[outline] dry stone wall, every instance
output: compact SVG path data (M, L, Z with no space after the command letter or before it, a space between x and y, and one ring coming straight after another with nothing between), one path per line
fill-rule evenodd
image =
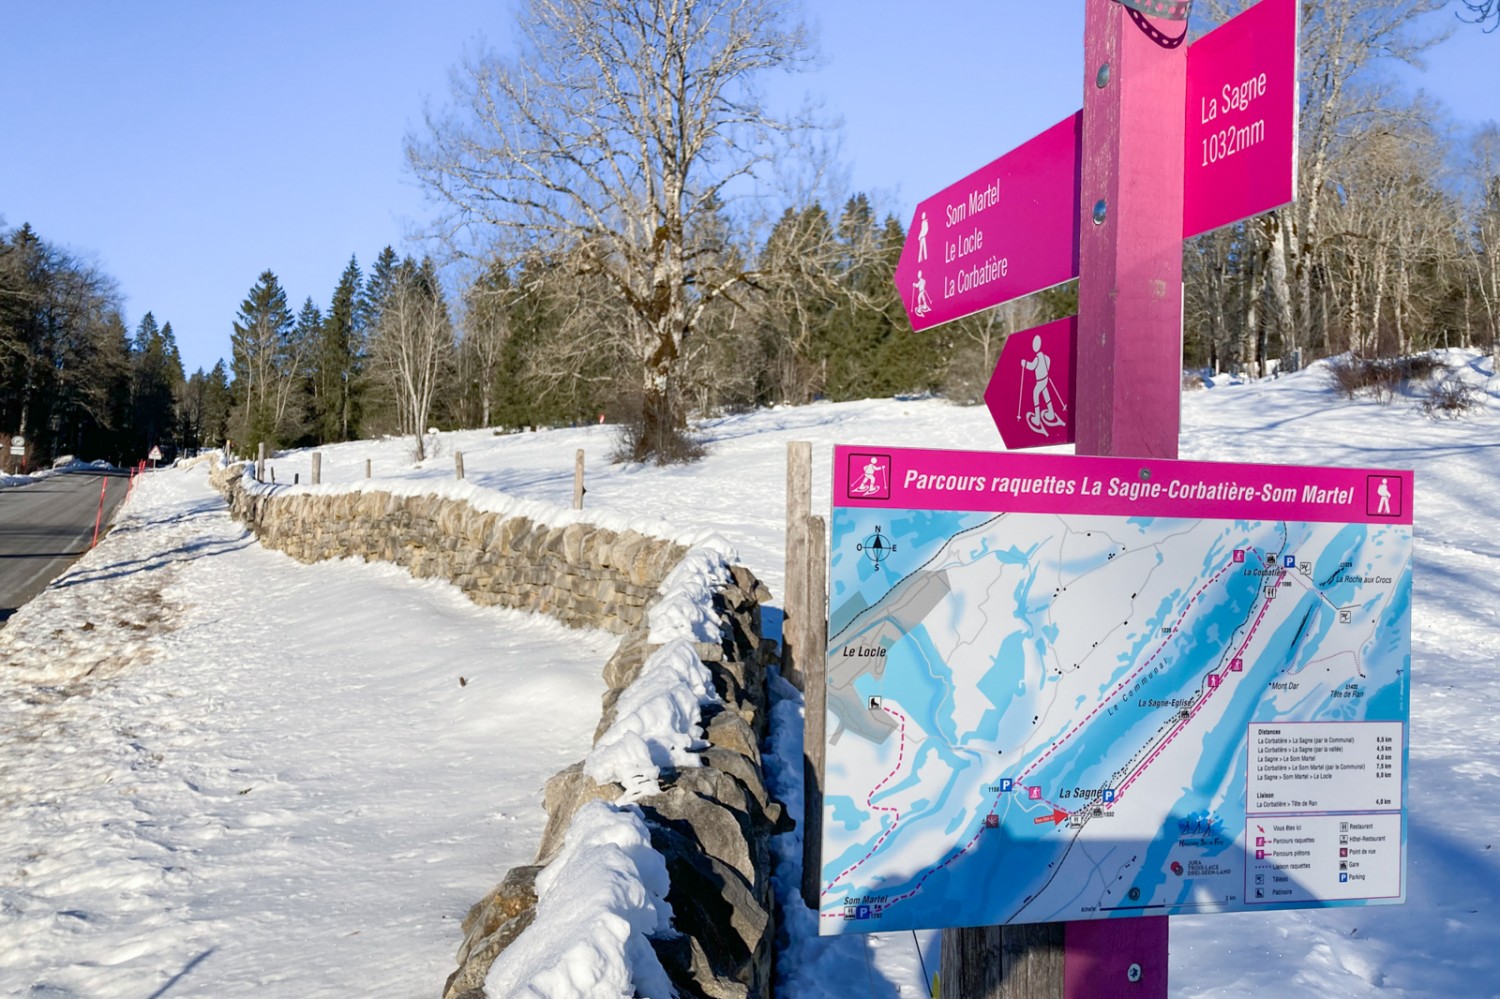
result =
M596 741L615 721L615 704L654 651L646 613L668 573L687 554L683 545L576 523L559 528L478 510L461 500L436 496L398 496L377 491L276 493L243 480L240 465L211 473L234 514L266 544L306 562L352 556L404 565L416 576L446 578L478 603L546 613L572 626L607 629L625 636L604 669L606 687ZM675 937L650 941L674 986L685 999L746 999L771 995L775 929L769 838L791 824L766 787L759 752L768 718L766 665L775 658L774 644L760 635L760 603L770 595L750 571L736 565L711 598L720 640L695 643L697 656L710 672L721 704L704 711L702 765L663 772L656 793L632 795L650 831L652 846L667 862ZM494 960L530 926L536 913L535 877L556 857L575 813L590 800L616 801L626 793L622 785L595 782L577 763L551 778L542 794L548 821L534 864L513 869L466 915L457 969L443 986L443 999L488 999L483 984Z

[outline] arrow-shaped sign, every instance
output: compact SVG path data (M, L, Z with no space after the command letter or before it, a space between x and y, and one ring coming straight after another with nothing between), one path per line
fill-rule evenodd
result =
M1006 340L983 398L1007 448L1012 449L1071 443L1075 440L1074 391L1074 372L1076 365L1077 318L1069 317L1031 329L1010 334Z
M914 330L926 329L1068 281L1078 274L1077 206L1080 176L1081 111L919 204L895 272L895 281Z
M1045 815L1033 818L1033 823L1039 825L1049 823L1061 824L1068 819L1069 813L1060 809L1054 808L1050 815Z

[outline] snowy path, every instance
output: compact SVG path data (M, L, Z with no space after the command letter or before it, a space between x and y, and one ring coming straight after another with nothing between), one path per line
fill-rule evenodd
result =
M455 923L508 866L530 861L544 820L537 798L543 780L585 752L599 711L600 668L615 640L512 613L478 610L448 586L417 583L395 568L346 563L304 566L260 547L228 518L201 469L148 476L109 541L14 618L0 641L0 931L0 994L63 997L432 995L450 970L459 935Z

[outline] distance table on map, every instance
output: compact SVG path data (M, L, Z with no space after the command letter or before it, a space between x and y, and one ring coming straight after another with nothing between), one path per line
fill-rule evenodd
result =
M835 448L827 668L827 732L820 932L836 933L1404 901L1413 487L1411 472L857 447Z

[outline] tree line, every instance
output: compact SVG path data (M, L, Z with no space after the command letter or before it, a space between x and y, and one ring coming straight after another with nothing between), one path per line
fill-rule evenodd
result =
M32 454L48 459L66 454L124 462L143 459L153 446L196 446L204 431L200 416L211 399L228 397L228 378L222 365L186 380L172 323L161 323L148 311L131 331L126 324L118 285L97 267L42 238L29 224L10 231L0 228L0 432L28 437Z
M817 122L772 114L759 81L807 61L808 44L789 4L759 0L526 0L515 52L481 55L455 73L454 98L407 141L410 168L439 204L443 265L383 249L366 274L351 256L324 305L307 298L295 312L271 269L253 282L232 323L230 363L184 377L170 326L147 316L128 334L111 280L41 240L28 226L0 235L0 428L24 428L52 449L129 456L162 439L190 447L232 439L238 448L326 443L381 434L409 435L420 457L428 426L519 428L606 420L621 427L620 458L674 461L694 454L687 417L776 404L928 392L978 402L1006 335L1076 310L1076 287L1066 286L915 335L891 279L906 234L902 221L869 194L833 195L828 184L778 185L799 166L816 173ZM1264 374L1342 352L1384 357L1444 345L1495 345L1500 333L1500 133L1492 124L1459 149L1432 105L1397 97L1378 67L1417 59L1440 37L1439 0L1302 0L1298 202L1185 244L1185 366ZM1192 30L1203 32L1249 6L1244 0L1199 0ZM1494 5L1467 5L1481 21Z

